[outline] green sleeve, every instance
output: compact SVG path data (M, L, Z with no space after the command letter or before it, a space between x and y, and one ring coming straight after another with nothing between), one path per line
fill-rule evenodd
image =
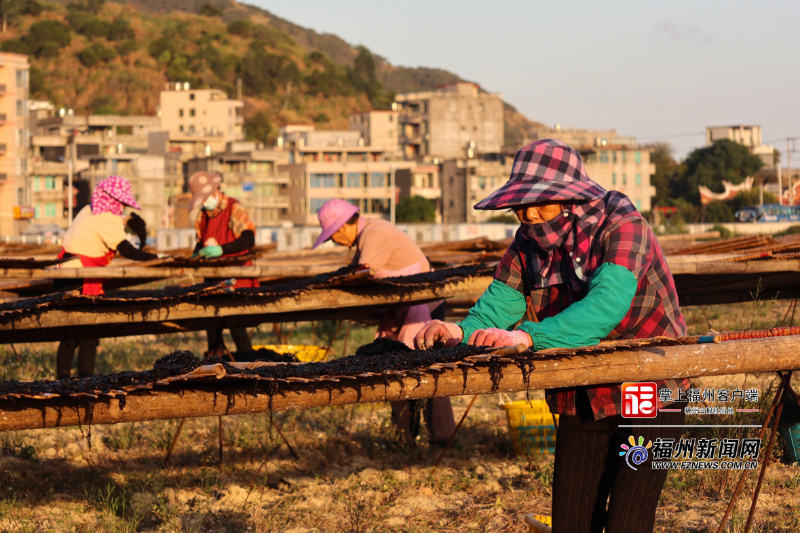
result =
M595 272L586 295L583 299L572 304L559 314L544 319L539 323L525 322L518 327L530 335L535 349L542 349L559 347L570 348L596 345L616 327L628 312L636 292L638 283L634 274L626 268L612 263L604 263Z
M479 329L491 328L510 329L523 317L526 310L526 301L524 295L499 281L493 280L485 292L471 309L463 321L457 323L463 331L463 340L465 344L473 332Z

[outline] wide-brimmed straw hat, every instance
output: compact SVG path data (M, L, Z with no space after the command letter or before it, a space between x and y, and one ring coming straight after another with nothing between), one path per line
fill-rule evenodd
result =
M217 172L210 172L200 171L193 174L189 179L188 186L192 196L190 207L190 211L196 209L210 196L219 189L222 181L222 175Z
M318 212L318 218L323 231L317 239L312 247L314 249L326 241L348 221L353 215L359 211L358 207L342 199L332 199L325 203Z
M474 205L474 209L497 210L538 203L577 202L602 198L608 193L605 189L589 178L585 171L580 155L575 149L561 141L550 139L543 139L525 146L516 153L510 177L507 183L481 201Z

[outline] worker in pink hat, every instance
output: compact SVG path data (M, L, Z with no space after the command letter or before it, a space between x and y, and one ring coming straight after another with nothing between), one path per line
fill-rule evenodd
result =
M157 258L157 255L149 253L137 248L127 240L126 227L127 217L122 216L124 208L141 209L133 195L130 182L123 177L112 175L97 184L91 198L91 204L81 209L66 232L59 258L71 260L61 264L61 268L74 267L79 268L102 267L108 265L117 252L123 257L137 261L143 261ZM69 338L60 342L57 352L56 374L58 379L69 377L76 347L78 348L78 376L84 376L93 374L99 339L79 339ZM99 279L84 279L81 292L85 295L104 295L103 281ZM143 220L137 216L139 233L146 238L146 227ZM140 247L145 246L140 235Z
M587 175L579 152L562 141L544 138L518 150L508 182L473 207L488 210L512 209L521 225L501 260L489 287L460 323L430 322L416 335L416 346L425 349L437 341L499 347L522 344L535 350L559 347L573 348L598 344L601 340L682 336L687 333L672 275L651 228L627 196L618 191L607 191ZM560 388L544 391L551 411L560 415L556 439L553 484L552 520L554 532L652 532L659 499L668 471L652 468L649 460L633 470L622 456L635 435L642 442L679 439L686 414L675 402L692 384L685 378L654 380L653 418L637 418L635 430L624 416L621 383ZM535 320L523 320L529 310Z
M192 195L190 211L200 208L195 222L196 240L194 255L202 258L233 257L247 255L255 244L255 227L246 209L238 200L227 195L221 190L222 176L219 172L209 172L201 171L193 174L188 181L188 186ZM223 341L223 322L219 326L207 330L209 355L230 355ZM242 327L228 328L239 353L252 352L252 343L246 328ZM256 278L236 278L235 288L260 287ZM241 266L249 266L253 264L252 259L234 264Z
M372 269L376 278L384 278L410 275L430 271L430 264L421 250L408 235L391 223L382 219L361 217L357 206L341 199L332 199L325 203L317 213L322 232L312 247L317 247L328 240L349 248L355 247L356 251L351 265ZM385 337L402 342L413 349L415 333L432 317L428 303L406 307L390 309L385 312L374 338ZM445 446L455 430L455 425L451 403L448 397L428 399L423 410L430 444ZM407 444L414 445L419 431L419 410L414 401L391 402L393 421L400 431ZM444 304L433 311L444 319Z

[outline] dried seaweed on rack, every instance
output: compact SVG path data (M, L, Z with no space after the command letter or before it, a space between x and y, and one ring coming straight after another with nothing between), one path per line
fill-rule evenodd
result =
M234 290L223 282L210 282L183 288L173 288L154 290L139 290L111 291L101 296L84 296L75 292L37 297L0 304L0 323L6 323L50 309L90 304L101 313L103 306L121 306L135 303L139 309L150 309L163 308L183 302L212 297L244 300L265 303L289 296L295 296L312 290L351 287L378 288L386 286L411 290L428 286L436 288L471 277L489 275L494 270L490 265L478 264L401 277L376 280L369 277L367 271L358 271L353 267L344 267L334 271L307 278L254 288L242 288Z
M0 259L0 268L9 269L40 269L45 268L62 263L71 259L70 258L41 260L32 258L22 258L18 259L4 257Z

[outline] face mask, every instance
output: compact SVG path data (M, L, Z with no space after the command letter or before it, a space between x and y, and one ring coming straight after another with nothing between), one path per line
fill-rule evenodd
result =
M219 204L219 199L214 195L207 198L202 205L203 209L209 211L213 211Z

